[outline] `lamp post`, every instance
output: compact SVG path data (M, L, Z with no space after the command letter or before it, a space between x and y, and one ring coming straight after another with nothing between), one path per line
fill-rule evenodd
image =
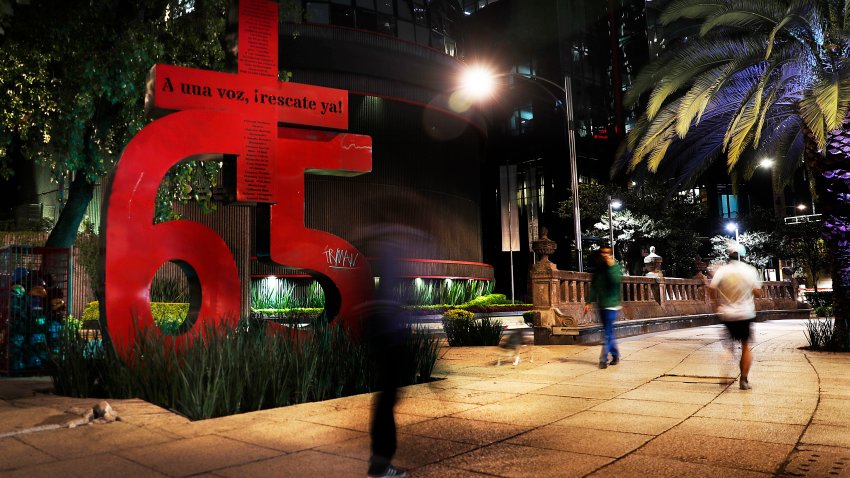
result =
M617 199L613 199L609 194L608 199L608 211L609 233L609 244L612 249L612 255L614 252L614 244L613 223L613 218L612 209L618 209L622 206L622 202Z
M738 224L734 222L730 222L726 224L726 230L730 232L734 231L735 233L735 238L736 242L739 242L739 233Z
M480 66L474 66L467 69L463 75L461 89L468 97L481 99L489 96L495 88L496 78L503 77L512 77L526 80L541 87L557 101L562 101L559 97L553 94L551 90L542 84L543 83L563 94L565 122L565 132L568 148L571 186L573 205L573 220L578 271L583 272L583 263L580 212L576 158L575 135L571 81L569 76L565 76L563 86L545 78L536 75L513 72L495 74Z

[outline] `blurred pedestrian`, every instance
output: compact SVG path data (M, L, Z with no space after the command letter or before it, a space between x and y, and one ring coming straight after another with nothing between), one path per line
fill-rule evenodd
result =
M595 268L592 275L590 290L587 297L587 302L584 307L584 312L587 313L592 303L596 301L600 319L603 325L604 337L599 364L599 368L604 369L609 365L608 356L612 355L610 365L618 365L620 358L620 353L615 339L614 324L621 309L621 295L622 271L619 265L613 257L613 252L610 246L605 245L599 249L598 253L594 256L593 261Z
M391 196L382 199L396 206L388 209L370 207L374 224L362 231L359 239L365 246L366 253L372 257L372 272L378 277L374 299L364 304L366 337L377 372L377 393L374 400L370 426L371 452L367 474L368 478L403 478L408 475L406 471L393 465L392 461L397 449L397 434L394 410L397 399L397 390L403 377L408 351L405 345L407 326L399 296L405 265L410 258L432 255L433 241L427 232L429 208L420 198ZM392 211L405 211L401 215Z
M751 335L751 325L756 316L754 298L760 296L762 283L757 270L739 259L747 254L745 247L737 242L731 242L726 249L729 259L728 263L722 266L715 272L709 287L713 293L715 309L726 328L731 339L741 343L740 374L739 385L742 390L751 390L748 377L752 362L752 352L749 346Z

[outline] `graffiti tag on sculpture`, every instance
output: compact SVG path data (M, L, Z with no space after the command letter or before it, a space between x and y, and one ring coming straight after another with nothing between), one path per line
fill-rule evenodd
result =
M337 248L335 249L328 247L323 251L327 261L328 267L339 269L353 269L358 267L357 261L360 252Z
M354 307L372 295L372 274L367 262L358 263L360 252L343 238L304 226L304 178L307 173L354 175L371 171L372 142L369 136L332 132L327 129L347 130L347 91L277 81L277 3L267 0L240 0L239 5L239 74L231 74L158 64L151 69L145 108L151 115L165 115L144 128L130 141L119 161L104 204L103 300L100 307L112 342L121 356L126 358L133 345L137 328L153 326L149 296L150 284L161 265L169 261L181 266L190 283L189 332L174 338L177 344L204 330L202 324L235 323L240 317L241 291L236 263L226 243L213 229L192 221L179 220L153 224L156 193L169 168L196 155L220 155L220 160L236 162L236 201L269 205L257 208L257 221L270 236L259 240L257 254L260 259L309 271L325 288L327 315L349 323L355 318ZM280 127L279 123L296 124L299 128ZM320 126L324 130L309 130L303 126Z

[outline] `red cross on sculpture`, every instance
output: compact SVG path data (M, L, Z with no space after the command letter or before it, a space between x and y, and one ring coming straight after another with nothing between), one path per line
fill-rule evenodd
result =
M169 261L179 264L190 283L190 308L183 334L174 339L179 342L204 329L202 324L235 323L240 316L241 291L235 259L221 237L213 229L185 219L154 224L155 195L166 173L174 164L211 154L236 160L236 201L269 205L268 237L260 241L270 246L258 256L279 264L308 270L324 286L328 314L349 325L355 324L355 306L372 295L373 277L367 261L351 243L326 232L304 227L304 186L306 173L354 175L371 171L371 137L330 131L348 128L348 91L278 80L278 3L267 0L239 0L239 73L232 74L159 64L151 68L145 110L155 114L170 113L148 125L130 141L117 164L105 203L103 270L104 299L100 311L118 353L127 358L138 326L151 327L150 285L159 267ZM305 125L324 128L319 130L304 129Z

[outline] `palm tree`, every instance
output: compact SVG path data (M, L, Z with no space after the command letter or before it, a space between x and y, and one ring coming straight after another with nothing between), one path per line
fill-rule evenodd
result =
M850 342L850 144L850 2L834 0L672 0L660 18L665 25L689 21L700 33L671 49L641 72L625 100L632 105L646 97L646 109L628 136L615 168L666 175L675 178L674 187L681 188L693 181L717 159L723 158L731 175L748 179L756 168L756 150L779 160L775 172L780 185L802 164L810 170L824 218L823 233L831 258L836 336L846 348Z

